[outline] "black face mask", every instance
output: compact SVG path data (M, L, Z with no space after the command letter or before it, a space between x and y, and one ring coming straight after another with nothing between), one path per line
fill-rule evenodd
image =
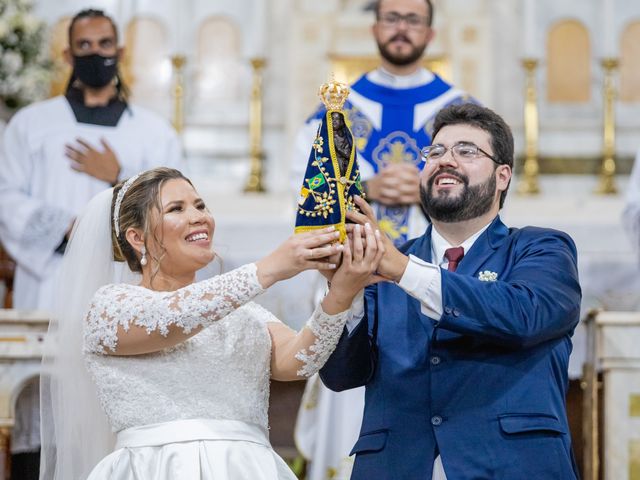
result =
M106 86L115 76L117 72L117 56L107 57L97 54L93 54L82 56L74 56L74 75L85 85L91 87L98 88Z

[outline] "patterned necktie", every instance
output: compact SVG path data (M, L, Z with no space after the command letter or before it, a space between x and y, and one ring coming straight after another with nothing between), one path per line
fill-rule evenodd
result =
M462 259L464 255L464 247L456 247L454 248L450 248L446 249L444 256L448 261L448 271L456 271L457 267L459 263Z

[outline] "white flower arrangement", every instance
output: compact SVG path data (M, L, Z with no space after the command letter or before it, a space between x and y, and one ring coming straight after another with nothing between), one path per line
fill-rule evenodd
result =
M494 282L492 281L497 281L499 275L495 272L493 272L486 270L484 271L479 272L478 277L479 281L489 281Z
M31 14L32 4L30 0L0 0L0 104L10 111L30 103L47 97L50 85L50 63L47 53L48 49L45 40L46 24Z

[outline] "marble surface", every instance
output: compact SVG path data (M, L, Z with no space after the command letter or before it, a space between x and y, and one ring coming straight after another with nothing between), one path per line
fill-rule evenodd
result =
M0 309L0 422L9 422L13 415L15 399L20 392L24 384L31 378L38 375L40 370L41 357L43 352L43 342L48 326L48 319L46 313L35 311L21 311Z

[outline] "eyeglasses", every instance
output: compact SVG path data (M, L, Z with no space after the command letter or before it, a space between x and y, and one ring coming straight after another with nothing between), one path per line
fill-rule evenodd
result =
M415 14L402 15L395 12L381 14L378 18L378 22L384 27L391 28L396 28L403 20L409 29L419 30L428 27L428 17Z
M446 147L440 144L437 144L425 147L421 150L421 155L427 162L438 161L445 155L447 151L451 150L453 157L457 160L466 163L470 163L479 158L483 155L487 157L497 164L502 164L498 160L476 145L468 142L459 142L450 147Z

